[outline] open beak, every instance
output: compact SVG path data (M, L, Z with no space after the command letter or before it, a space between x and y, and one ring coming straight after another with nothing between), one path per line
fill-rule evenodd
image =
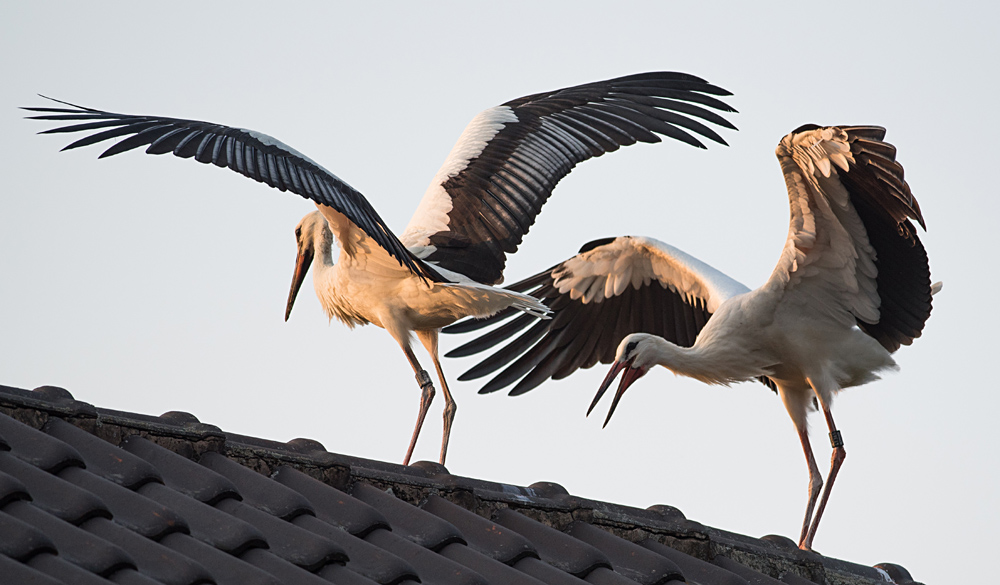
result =
M618 404L622 396L629 386L644 375L648 370L648 368L641 368L631 367L635 357L625 362L615 362L599 389L587 412L588 416L605 393L619 373L624 371L617 391L606 419L602 427L606 427Z
M310 247L299 251L297 258L290 291L287 302L285 316L285 322L289 317L297 295L300 288L311 265L313 259L314 253Z

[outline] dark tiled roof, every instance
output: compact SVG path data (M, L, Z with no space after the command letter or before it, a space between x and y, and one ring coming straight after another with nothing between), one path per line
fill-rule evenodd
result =
M450 475L441 465L422 462L408 467L329 453L316 441L301 439L280 443L225 433L183 412L154 417L102 409L74 400L67 391L50 387L29 391L0 386L0 583L50 584L67 583L270 585L324 583L399 585L413 584L608 585L766 585L914 583L904 568L889 564L867 567L800 551L788 539L772 536L756 539L701 526L667 505L643 510L577 498L554 483L517 487Z

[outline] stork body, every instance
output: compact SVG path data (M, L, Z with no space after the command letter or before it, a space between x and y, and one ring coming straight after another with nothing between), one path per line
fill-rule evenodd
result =
M117 114L66 104L67 108L25 108L43 114L35 118L82 123L54 128L44 133L83 132L89 134L65 148L76 148L119 137L125 137L102 153L103 158L145 145L149 154L168 153L227 168L283 191L288 190L314 201L319 209L303 218L296 230L298 258L286 309L286 320L306 273L313 266L315 290L327 315L351 327L371 323L386 329L399 344L414 370L422 392L418 417L403 464L408 464L434 392L432 383L411 349L411 334L415 334L431 355L445 396L444 425L439 462L444 463L456 406L447 385L438 357L438 329L463 317L491 315L500 310L518 310L539 318L548 308L530 296L492 287L501 282L506 255L515 251L558 182L578 163L636 142L658 142L663 135L704 149L696 134L725 145L721 137L700 120L732 129L732 125L713 110L734 111L714 96L728 92L684 73L661 72L633 75L523 97L481 112L466 128L426 192L403 235L397 238L362 194L303 154L271 137L258 132L205 122L161 117ZM334 262L333 241L340 245L338 260Z
M511 394L525 393L550 377L561 378L598 362L615 362L591 405L591 411L619 373L622 377L605 425L628 387L656 365L712 385L759 380L778 392L799 436L809 470L809 495L798 546L809 549L846 450L830 409L836 392L878 379L879 372L897 367L890 354L920 335L931 309L932 288L927 257L909 219L924 223L891 145L883 142L884 130L876 127L818 127L809 125L783 137L776 151L786 179L791 211L789 235L775 269L765 284L754 291L677 249L649 238L621 237L588 243L577 256L508 288L542 299L554 313L550 321L536 323L531 317L517 318L448 354L458 356L480 352L510 337L512 342L459 378L472 380L508 366L480 391L489 393L519 380ZM831 468L821 497L823 482L807 434L807 414L817 406L823 411L833 446ZM489 319L456 324L445 331L470 331L508 318L507 311Z

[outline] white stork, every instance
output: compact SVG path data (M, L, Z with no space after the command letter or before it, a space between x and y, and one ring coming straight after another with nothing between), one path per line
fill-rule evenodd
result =
M490 315L506 307L539 317L548 310L534 298L490 286L501 282L506 255L515 251L558 181L578 163L636 142L658 142L660 134L704 149L700 141L688 131L725 145L724 140L697 118L727 128L735 127L710 109L735 111L715 97L730 93L684 73L662 72L634 75L527 96L484 111L468 125L430 185L402 237L397 238L361 193L310 159L272 137L248 130L198 121L110 113L60 102L69 108L24 108L41 113L36 119L83 122L48 130L42 133L90 132L63 150L126 136L101 154L101 158L144 146L149 154L169 153L230 169L283 191L287 190L314 201L320 210L304 217L296 229L298 258L286 309L286 320L308 269L313 265L315 290L330 320L335 317L350 327L372 323L387 330L399 344L413 368L422 391L418 417L403 464L408 464L434 392L432 381L411 350L411 333L415 333L432 357L446 400L440 462L444 464L455 407L438 359L438 330L462 317ZM333 238L340 244L339 262L333 263Z
M877 127L821 127L806 125L782 138L776 150L787 185L791 213L789 235L777 265L765 284L754 291L678 249L652 239L626 236L590 242L574 257L508 288L543 300L552 311L552 319L538 324L529 316L520 317L447 354L453 357L474 354L535 325L458 379L475 379L513 362L479 392L493 392L521 378L510 394L523 394L550 377L558 379L599 362L615 362L591 404L588 415L618 374L624 372L605 425L626 389L656 364L711 385L759 379L779 394L796 428L809 467L809 497L798 546L809 550L833 484L846 453L829 407L837 391L876 380L880 371L897 367L890 354L919 337L931 310L931 298L940 285L931 285L927 256L909 219L925 225L918 206L906 183L893 146L883 141L885 130ZM818 405L825 415L833 448L831 467L814 520L813 511L823 484L807 435L807 413ZM456 323L445 332L471 331L507 319L509 310L488 319Z

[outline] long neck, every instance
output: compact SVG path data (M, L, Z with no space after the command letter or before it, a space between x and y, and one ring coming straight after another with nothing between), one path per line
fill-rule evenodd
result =
M324 224L324 228L316 232L313 239L313 245L314 255L312 263L314 289L320 302L329 318L338 317L340 301L339 297L336 293L336 273L332 250L333 234Z
M701 343L701 339L692 347L682 347L660 338L655 338L657 350L657 362L677 374L696 379L705 383L726 385L736 382L749 380L766 374L764 368L767 364L760 360L753 359L753 355L736 344L723 342L719 343Z

